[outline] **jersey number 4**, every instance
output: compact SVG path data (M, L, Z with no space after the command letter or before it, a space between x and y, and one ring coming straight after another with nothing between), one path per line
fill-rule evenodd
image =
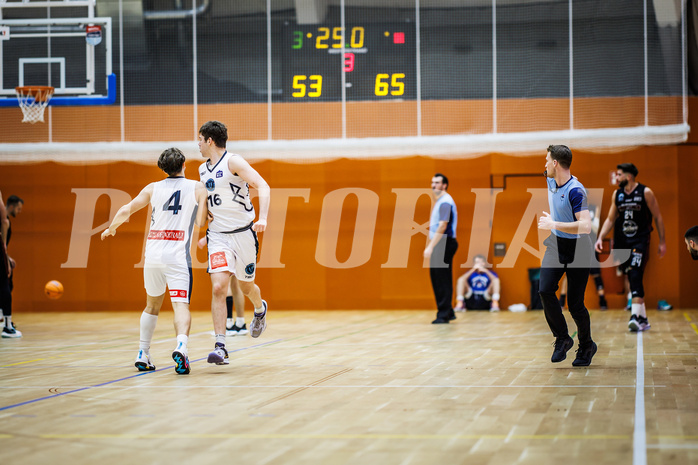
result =
M181 191L177 189L163 206L163 211L171 210L175 216L179 211L183 208L180 202Z

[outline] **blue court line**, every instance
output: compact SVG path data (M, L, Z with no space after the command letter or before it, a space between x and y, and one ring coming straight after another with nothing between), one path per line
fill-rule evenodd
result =
M90 389L112 384L146 375L153 373L171 369L177 365L173 365L167 367L140 373L122 378L94 385L76 389L62 393L55 394L23 402L2 407L0 407L0 411L6 410L58 397ZM282 341L284 339L279 339L263 343L230 351L228 354L263 346ZM198 362L207 359L207 356L190 362L190 364Z

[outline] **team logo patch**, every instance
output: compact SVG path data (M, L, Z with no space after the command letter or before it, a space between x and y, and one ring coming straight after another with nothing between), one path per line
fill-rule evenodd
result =
M180 290L172 289L170 290L169 291L170 297L187 298L188 291L186 290Z
M254 274L255 268L255 264L253 263L249 263L245 268L245 272L247 275L251 275Z
M219 178L223 177L223 172L220 170L216 172L216 178Z
M221 267L228 266L227 261L224 252L219 252L212 254L210 257L210 261L211 269L215 269Z
M205 185L208 191L214 191L215 189L215 181L211 178L206 181Z

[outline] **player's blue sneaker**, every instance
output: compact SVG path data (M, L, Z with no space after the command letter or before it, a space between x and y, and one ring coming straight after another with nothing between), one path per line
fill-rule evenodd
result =
M674 307L665 300L660 300L658 303L658 310L665 311L672 310L673 308Z

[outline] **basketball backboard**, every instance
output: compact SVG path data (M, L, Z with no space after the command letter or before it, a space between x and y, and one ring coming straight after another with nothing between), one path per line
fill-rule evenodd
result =
M100 105L114 103L116 95L116 80L112 70L112 26L110 17L93 17L95 0L28 1L16 1L0 0L0 106L18 106L15 87L26 86L51 86L56 89L48 105ZM83 9L86 16L65 16L79 13Z

